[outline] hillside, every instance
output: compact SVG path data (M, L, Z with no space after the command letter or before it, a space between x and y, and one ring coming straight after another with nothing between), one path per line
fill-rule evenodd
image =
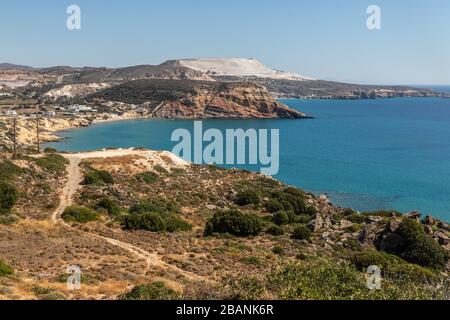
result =
M262 86L251 83L231 83L204 81L174 80L137 80L118 85L101 91L87 97L87 101L116 101L141 105L149 109L151 116L157 118L194 118L198 119L211 118L305 118L306 116L274 100Z
M419 221L419 214L402 215L394 212L357 213L352 210L335 207L323 196L319 197L285 185L273 179L245 171L220 169L215 167L190 165L169 153L130 149L59 155L51 153L36 158L26 157L12 161L0 160L0 188L11 190L12 198L0 197L0 299L287 299L446 299L449 295L448 287L437 285L448 281L448 253L450 249L450 225L429 217ZM366 286L366 268L377 264L383 271L382 290L371 291ZM82 270L81 290L68 290L66 267L77 264Z
M207 58L205 59L186 59L170 60L158 65L142 65L119 68L87 67L76 68L60 66L43 68L33 68L8 64L0 64L0 82L14 88L25 87L22 91L45 94L47 90L58 88L62 85L98 84L103 83L110 85L115 85L135 80L154 79L177 80L190 80L228 82L237 82L250 81L266 87L273 98L306 98L329 99L369 99L399 97L450 97L450 94L438 93L428 89L399 86L362 85L319 80L293 73L271 69L255 59L237 58Z
M313 79L296 74L272 69L264 65L256 59L234 58L208 58L204 59L189 59L171 60L162 64L162 66L180 66L200 71L214 77L227 76L231 76L243 78L250 77L258 78L279 79L294 80L298 81L307 80L313 80Z

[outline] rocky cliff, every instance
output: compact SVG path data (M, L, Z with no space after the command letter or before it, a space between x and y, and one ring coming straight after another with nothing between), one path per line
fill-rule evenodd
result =
M234 118L238 119L253 118L289 118L294 119L307 117L306 115L290 108L272 98L263 86L249 82L231 83L197 81L163 80L137 80L118 85L92 95L88 99L95 101L114 101L137 104L148 110L151 116L157 118L183 118L187 119L224 118Z

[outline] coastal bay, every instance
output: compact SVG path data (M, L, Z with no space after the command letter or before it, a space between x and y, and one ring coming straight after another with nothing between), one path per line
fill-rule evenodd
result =
M431 214L446 220L450 219L449 179L450 169L450 144L448 140L450 133L450 100L434 98L398 98L393 99L344 101L340 100L282 100L286 105L311 115L316 119L298 121L292 120L203 120L204 127L225 130L229 128L251 128L280 129L280 170L276 178L288 183L316 193L327 193L335 204L363 211L389 209L404 211L418 210L425 214ZM145 119L96 124L90 127L62 132L63 141L45 145L67 151L82 151L113 147L132 147L141 146L156 150L171 150L174 145L170 140L171 133L178 128L193 129L193 120L163 120ZM255 166L237 166L256 171Z

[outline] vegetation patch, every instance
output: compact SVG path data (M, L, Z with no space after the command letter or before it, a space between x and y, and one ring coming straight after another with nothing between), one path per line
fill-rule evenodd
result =
M293 239L300 240L309 240L311 237L312 233L311 231L307 226L303 225L297 225L293 230L292 237Z
M88 185L99 185L110 184L114 184L114 179L112 175L108 172L103 170L98 170L92 169L86 173L84 179L83 184Z
M239 192L235 200L236 204L240 206L244 206L252 204L257 205L260 203L260 198L257 192L253 190L244 190L246 191Z
M222 211L215 213L213 217L207 222L204 233L205 236L209 236L215 233L223 234L224 233L228 233L232 235L240 237L255 236L259 234L262 230L262 226L261 219L257 216L250 214L244 214L239 211L235 210L231 210L227 211Z
M424 281L435 278L436 274L428 269L421 267L417 265L408 263L397 256L380 251L372 250L367 251L355 254L351 259L352 262L359 271L366 272L369 266L378 266L382 271L384 277L400 277L408 279L412 281Z
M58 154L50 153L43 157L37 158L32 158L35 163L45 171L49 171L55 173L59 175L64 173L69 162L67 159L62 156Z
M422 226L416 221L412 219L403 219L398 229L394 232L404 240L403 244L396 248L391 253L398 255L407 261L413 263L436 270L443 270L445 267L449 259L449 254L430 237L426 234Z
M158 213L152 212L148 212L146 213L129 215L124 217L123 221L123 225L126 230L144 230L152 232L157 232L165 230L166 226L164 221Z
M98 214L94 211L91 209L85 207L77 206L70 206L72 207L67 207L62 215L62 219L67 222L74 222L85 223L97 220L98 218Z
M14 274L14 272L13 268L1 259L0 260L0 277L3 277L10 276Z
M140 173L135 176L137 180L145 183L150 185L151 184L155 183L157 180L158 176L156 173L152 172L144 172Z
M0 181L0 214L3 214L8 213L17 201L19 197L19 193L16 187L12 184L8 182L4 182Z
M130 292L120 295L119 298L121 300L173 300L180 299L180 295L165 285L164 282L158 281L150 284L144 285L135 286Z

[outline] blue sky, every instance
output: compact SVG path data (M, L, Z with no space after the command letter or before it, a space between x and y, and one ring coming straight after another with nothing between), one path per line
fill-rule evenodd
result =
M113 67L140 64L158 64L168 59L203 57L254 57L271 67L295 72L322 79L364 83L395 84L450 84L450 0L416 0L404 1L382 0L312 0L308 1L294 0L112 0L0 0L0 62L6 62L36 66L65 65L78 66L108 66ZM78 31L66 30L66 8L72 4L80 5L82 12L82 29ZM380 5L382 16L382 31L369 31L366 27L366 8L372 4Z

